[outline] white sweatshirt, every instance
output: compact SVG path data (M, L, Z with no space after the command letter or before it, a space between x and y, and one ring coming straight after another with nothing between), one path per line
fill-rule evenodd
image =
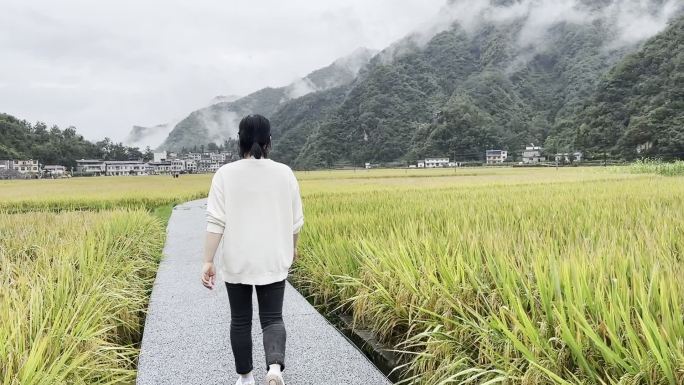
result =
M223 234L220 270L225 282L259 285L269 284L286 278L293 259L293 234L298 233L304 222L299 186L295 175L288 166L268 159L242 159L222 166L214 175L209 194L207 206L207 232Z

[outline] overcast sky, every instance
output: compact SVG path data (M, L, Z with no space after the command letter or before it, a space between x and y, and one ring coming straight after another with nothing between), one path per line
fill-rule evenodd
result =
M194 109L204 106L216 95L244 95L266 86L282 86L361 47L380 49L431 20L446 0L191 0L82 0L4 0L0 14L0 110L33 122L39 120L62 127L74 125L86 138L96 140L106 136L122 141L133 125L153 125L181 118Z

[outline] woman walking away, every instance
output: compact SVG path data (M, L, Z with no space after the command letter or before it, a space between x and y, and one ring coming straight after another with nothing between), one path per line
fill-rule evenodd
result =
M213 259L222 238L221 271L227 290L231 312L230 339L237 373L241 376L237 379L236 385L256 384L253 374L251 326L252 322L252 285L256 287L267 369L264 384L269 385L285 385L281 372L285 367L285 354L286 332L282 317L282 312L285 282L290 267L295 259L298 234L304 222L298 183L291 169L286 165L270 160L267 156L271 146L270 123L264 116L250 114L239 123L239 152L241 159L223 166L217 171L212 180L207 207L207 228L202 279L202 284L211 290L214 286L216 272Z

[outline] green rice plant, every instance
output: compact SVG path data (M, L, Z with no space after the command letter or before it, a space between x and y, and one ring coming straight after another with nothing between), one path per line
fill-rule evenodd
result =
M644 159L642 160L638 160L627 167L628 171L632 173L660 174L666 176L680 176L684 175L684 161L665 162L657 159Z
M631 384L676 385L684 383L684 213L684 178L643 177L577 181L561 178L520 182L453 184L451 188L360 191L312 194L305 197L307 224L302 237L302 251L291 280L324 309L341 309L352 314L355 324L373 330L379 339L395 347L402 357L405 382L419 384Z
M54 384L117 384L133 382L143 318L162 245L164 232L161 222L146 211L114 210L95 213L89 212L4 214L0 216L0 361L0 383L5 385Z

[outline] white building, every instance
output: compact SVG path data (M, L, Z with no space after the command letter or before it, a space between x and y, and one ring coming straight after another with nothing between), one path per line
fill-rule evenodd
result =
M653 147L653 142L649 141L636 145L636 150L637 154L640 154L649 150Z
M105 175L110 176L142 175L147 174L147 169L145 165L142 161L105 161Z
M167 156L167 152L165 151L164 151L157 153L158 152L153 153L153 162L156 163L164 162L168 159Z
M103 175L105 172L105 163L100 160L91 160L82 159L76 161L77 165L76 170L79 173L89 175Z
M47 165L43 167L43 172L49 176L62 176L66 174L66 167L61 165Z
M12 169L11 164L12 161L8 160L0 160L0 171Z
M171 161L171 171L174 173L182 173L186 171L186 161L184 160L179 159L175 159Z
M226 154L224 153L210 153L209 155L211 160L214 162L217 162L221 164L224 164L226 160Z
M420 160L418 161L417 162L417 167L420 168L425 168L425 162L424 160Z
M147 169L149 174L162 175L170 174L172 171L172 163L170 162L149 162L148 165Z
M185 162L185 168L186 172L191 173L196 173L197 171L197 162L194 160L190 159L186 159Z
M425 162L425 166L426 168L447 167L449 163L449 158L426 158L424 162Z
M581 152L576 152L572 153L559 153L555 154L555 161L559 163L572 163L581 162L583 158L583 153Z
M37 160L27 159L29 160L12 160L12 168L16 171L23 174L37 174L39 171L39 165Z
M499 150L486 150L486 164L498 164L503 163L506 161L507 157L507 151Z
M531 145L526 147L522 154L522 164L533 164L540 163L546 161L546 158L542 154L543 148L538 146Z

